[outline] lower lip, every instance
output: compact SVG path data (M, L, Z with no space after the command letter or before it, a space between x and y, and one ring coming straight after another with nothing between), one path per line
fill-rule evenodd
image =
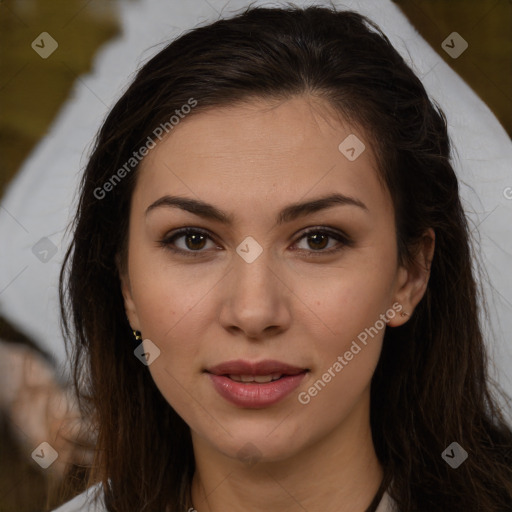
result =
M277 380L266 383L245 383L235 381L226 376L208 374L215 388L220 395L228 401L239 407L252 408L263 408L274 404L283 399L298 387L305 375L305 372L302 373L283 377Z

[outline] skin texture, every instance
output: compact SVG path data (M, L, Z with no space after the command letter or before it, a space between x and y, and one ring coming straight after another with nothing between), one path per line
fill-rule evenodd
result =
M160 349L160 355L148 368L160 392L191 428L197 468L192 489L194 508L202 511L362 511L368 506L382 479L382 470L374 452L369 421L370 382L380 354L384 329L379 332L307 405L297 399L350 348L352 341L398 301L410 316L426 290L434 245L434 231L427 232L417 257L417 266L398 267L393 205L389 193L378 179L372 145L363 132L334 115L320 99L296 97L282 102L257 100L203 112L186 118L143 160L131 204L127 272L121 275L126 312L131 325ZM234 358L255 361L274 359L309 370L299 388L277 404L259 410L236 407L217 394L204 369ZM276 213L289 204L310 200L335 192L356 198L368 208L340 204L277 226ZM233 216L232 227L176 208L160 206L145 214L148 206L166 194L203 200ZM202 253L196 257L175 254L158 242L185 225L209 232L211 239L175 238L174 247ZM349 161L337 147L352 132L367 146L355 161ZM304 230L314 227L345 233L353 242L345 246L333 238L304 238ZM263 252L250 264L235 251L248 235L256 240ZM390 329L409 320L397 314L387 323ZM337 253L325 253L332 247L342 247Z

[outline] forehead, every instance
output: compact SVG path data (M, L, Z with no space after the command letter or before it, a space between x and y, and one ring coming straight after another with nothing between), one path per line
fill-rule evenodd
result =
M184 118L145 158L140 166L136 194L148 203L167 193L195 196L215 202L257 206L258 199L263 200L268 208L268 200L280 202L299 199L335 191L361 198L363 202L386 208L390 200L378 177L376 160L371 142L360 128L352 127L321 100L302 97L295 97L284 101L254 100L230 106L210 109ZM350 160L344 152L349 145L355 148L357 158Z

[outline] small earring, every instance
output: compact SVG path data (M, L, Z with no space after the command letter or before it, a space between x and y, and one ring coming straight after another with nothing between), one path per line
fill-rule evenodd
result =
M400 313L402 317L409 316L410 316L409 314L403 311Z
M136 341L138 341L142 340L141 332L140 331L132 330L133 334Z

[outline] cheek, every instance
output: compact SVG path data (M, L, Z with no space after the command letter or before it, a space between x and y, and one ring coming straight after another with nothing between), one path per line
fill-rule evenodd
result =
M346 279L343 283L331 285L321 300L316 301L318 315L327 328L309 338L308 349L314 356L314 364L307 378L298 391L297 400L304 410L312 424L322 429L329 425L334 426L343 420L361 399L370 384L380 356L386 324L381 318L388 310L386 287L374 280L363 281Z
M314 368L302 389L313 398L318 394L324 396L319 402L332 401L338 404L338 411L357 397L369 383L379 359L386 322L379 317L387 311L381 307L382 297L378 300L365 300L365 296L345 295L340 292L340 298L344 297L349 299L345 307L330 307L322 312L324 321L329 327L329 333L311 340L310 349L316 356Z
M364 348L349 361L339 362L337 358L346 352L335 353L327 365L309 379L299 391L296 398L298 411L307 418L308 429L312 432L325 433L337 427L350 418L355 410L359 411L355 417L361 418L361 414L365 415L364 408L368 405L369 393L369 386L379 357L381 342L375 339L371 348Z
M380 263L378 257L359 257L333 272L332 279L323 279L313 286L313 281L303 281L304 285L309 285L308 300L315 317L321 320L322 327L314 334L310 329L309 350L316 355L314 370L301 388L303 400L299 402L320 414L321 409L332 415L343 415L355 402L371 381L372 376L379 359L386 323L395 313L391 308L394 274L393 258L395 254L390 250L387 267ZM383 254L376 250L374 254Z
M207 317L208 296L214 288L220 276L207 265L190 265L173 263L170 257L166 254L164 249L147 249L142 248L133 252L130 272L133 298L140 322L143 336L152 339L155 343L159 342L165 346L169 339L177 338L177 333L186 333L182 339L190 341L186 346L194 346L193 340L198 339L198 333L199 327L196 322L192 322L191 318Z
M391 306L394 289L395 268L392 263L394 254L390 254L388 258L383 258L386 264L379 262L379 258L372 255L368 257L363 254L355 254L345 260L342 266L325 269L322 275L318 274L308 277L302 277L297 283L294 291L297 296L302 298L311 313L310 318L314 318L322 324L324 330L312 338L318 344L317 349L319 353L330 353L341 350L367 328L372 327ZM375 255L383 252L375 250ZM381 321L378 328L382 329Z
M205 265L177 265L169 262L165 254L156 256L154 252L135 249L131 256L131 280L132 294L140 323L142 336L152 341L160 351L159 357L148 367L157 386L168 402L185 418L193 407L188 393L201 371L201 364L205 346L210 345L208 338L207 327L217 321L211 298L221 276L218 271L214 272Z
M204 412L200 405L204 401L194 388L197 378L200 378L200 360L204 350L202 344L205 340L204 327L206 323L215 321L210 312L206 310L208 291L211 287L209 281L195 281L191 283L183 274L172 269L158 269L153 267L133 285L134 297L141 324L143 338L148 338L160 349L160 355L148 368L157 387L166 400L187 423L195 424Z

